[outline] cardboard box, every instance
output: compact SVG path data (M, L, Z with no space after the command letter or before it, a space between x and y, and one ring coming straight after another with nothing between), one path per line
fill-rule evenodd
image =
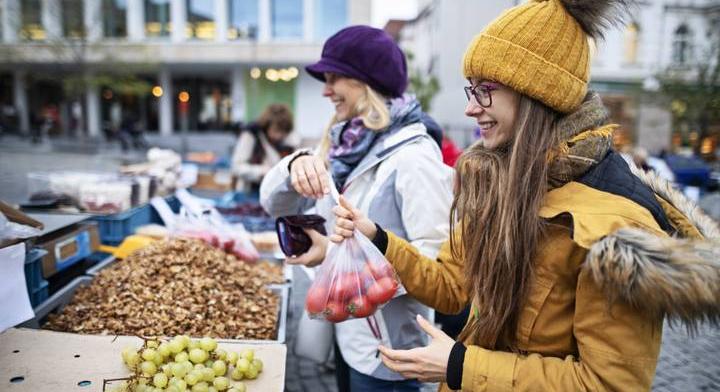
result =
M0 376L2 380L3 391L29 392L48 391L93 391L112 390L120 382L108 383L107 387L103 387L105 380L129 377L131 373L124 364L121 355L123 348L128 346L139 347L143 344L141 338L132 336L96 335L87 335L21 328L11 328L0 335L0 346L8 352L0 357ZM255 380L242 380L248 391L269 392L280 392L284 390L285 381L287 350L285 344L248 342L233 340L218 340L218 347L228 352L241 352L245 349L254 349L256 357L262 360L264 364L263 370ZM12 383L10 379L22 377L22 382Z
M212 172L206 171L199 171L196 184L192 187L195 189L226 192L233 190L233 179L231 173L224 171L216 171Z
M1 201L0 202L0 212L11 222L29 226L40 229L43 229L43 224L37 220L33 219L24 213L17 209ZM25 239L7 239L3 240L0 240L0 248L2 248L25 241ZM26 245L26 251L28 251L30 247Z
M100 243L98 230L96 222L84 222L73 225L68 228L39 239L35 246L45 249L48 253L43 259L43 276L46 278L86 258L99 249Z

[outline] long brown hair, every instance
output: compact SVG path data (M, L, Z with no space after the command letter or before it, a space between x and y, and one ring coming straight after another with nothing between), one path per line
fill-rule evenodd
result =
M490 150L477 143L466 151L456 165L458 180L451 212L451 230L460 225L462 243L458 245L456 236L451 236L451 247L454 257L463 257L465 264L465 280L467 288L474 298L475 315L460 335L460 339L491 349L516 350L515 333L521 308L526 299L533 270L533 258L544 229L544 224L538 213L547 190L548 157L557 143L554 128L558 114L540 102L521 95L519 102L515 136L502 147Z

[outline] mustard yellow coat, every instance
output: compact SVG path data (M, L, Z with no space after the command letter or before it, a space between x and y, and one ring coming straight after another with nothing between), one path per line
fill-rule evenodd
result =
M666 301L665 295L642 291L656 284L669 284L661 269L638 266L642 255L634 256L635 249L613 255L608 250L608 240L614 246L636 233L642 236L648 247L669 239L649 212L631 200L595 189L577 182L570 182L563 187L550 191L539 214L553 223L537 252L534 280L531 285L529 297L520 315L516 336L521 354L489 350L468 344L463 366L462 391L650 391L660 350L664 313L642 312L638 308L645 301ZM449 241L444 244L436 261L426 258L402 239L389 233L386 256L396 270L408 292L422 302L444 313L459 313L472 299L464 288L463 260L455 260L451 255ZM701 234L667 198L657 197L677 231L687 237L702 238ZM617 276L605 276L605 271L613 268ZM611 307L608 297L620 298ZM621 285L633 286L626 293ZM441 385L440 391L449 391L446 385ZM626 299L620 292L634 298Z

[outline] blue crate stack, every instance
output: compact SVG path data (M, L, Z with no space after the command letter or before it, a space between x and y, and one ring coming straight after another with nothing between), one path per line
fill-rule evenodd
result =
M97 222L101 242L106 245L117 246L128 236L133 234L136 229L141 226L153 223L162 224L160 216L150 204L146 204L120 213L103 216L96 216L90 219ZM172 196L165 199L174 212L178 212L180 205L179 201L176 197Z
M39 304L48 298L48 282L43 279L42 262L43 257L47 254L46 250L38 248L33 248L27 253L24 266L25 272L26 286L30 296L31 304L33 307Z

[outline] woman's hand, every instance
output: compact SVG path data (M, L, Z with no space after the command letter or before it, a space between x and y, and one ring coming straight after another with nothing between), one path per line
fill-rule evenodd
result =
M294 265L304 265L310 267L312 267L322 263L325 257L328 241L327 237L312 229L303 229L310 237L312 241L312 244L309 250L304 254L294 257L286 257L286 263Z
M361 211L353 206L342 196L340 196L339 205L334 207L333 211L336 216L334 234L330 236L330 240L337 243L352 236L355 229L359 230L360 232L371 240L376 236L377 230L375 223L365 217Z
M379 345L379 349L383 363L390 369L401 374L404 377L408 379L417 379L424 382L445 382L449 357L453 347L456 342L442 331L432 325L420 315L417 315L417 321L420 326L432 339L429 345L425 347L406 350L393 350Z
M294 189L300 194L305 197L319 199L330 192L329 188L328 173L323 160L317 156L311 155L306 155L296 158L292 163L290 169L291 183Z

